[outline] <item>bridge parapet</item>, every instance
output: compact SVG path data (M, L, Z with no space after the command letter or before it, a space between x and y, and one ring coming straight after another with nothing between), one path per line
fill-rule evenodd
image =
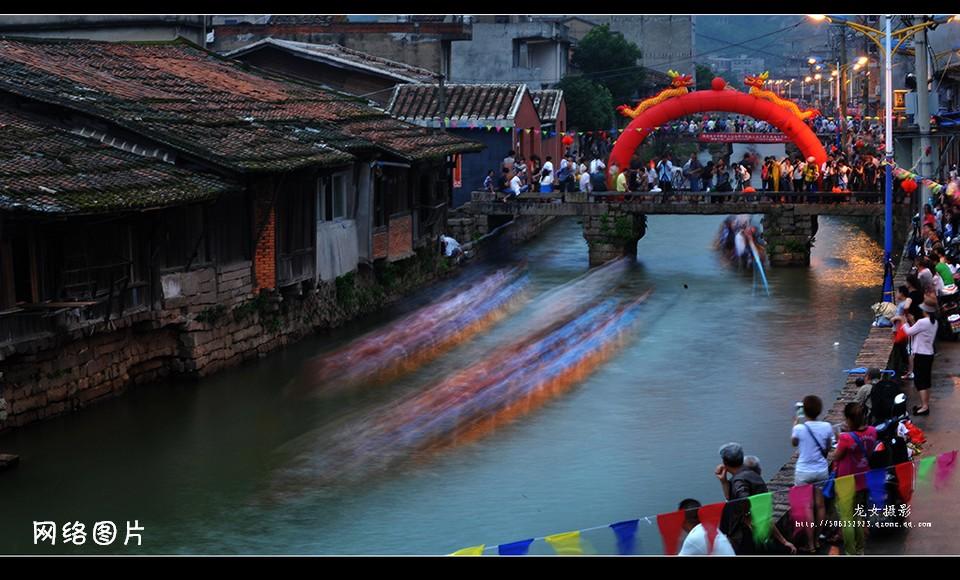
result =
M719 215L762 214L768 256L773 264L805 266L810 265L810 254L820 215L862 217L882 220L884 208L876 192L832 193L799 193L781 192L773 194L711 193L675 192L671 194L655 193L556 193L548 195L526 194L504 201L501 194L486 192L474 192L473 200L462 208L463 215L474 217L477 231L484 234L490 219L527 216L556 217L570 216L583 218L584 236L590 248L590 264L595 265L622 255L636 255L636 243L645 235L647 215ZM899 205L894 209L900 221L903 207Z

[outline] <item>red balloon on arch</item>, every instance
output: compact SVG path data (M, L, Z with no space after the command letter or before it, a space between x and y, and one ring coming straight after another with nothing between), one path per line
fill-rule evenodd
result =
M805 158L813 156L817 164L825 163L827 155L822 143L808 125L792 112L772 102L739 91L715 90L702 90L669 99L648 109L633 119L616 142L608 161L608 174L613 165L623 168L628 167L633 154L653 128L665 124L674 119L696 113L717 111L734 113L764 120L775 126L799 147Z

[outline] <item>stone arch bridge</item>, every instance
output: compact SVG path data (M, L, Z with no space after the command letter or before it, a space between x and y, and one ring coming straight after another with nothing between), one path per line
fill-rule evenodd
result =
M613 194L558 193L551 196L527 195L505 201L498 198L503 194L473 192L471 201L459 209L473 223L476 233L482 235L515 217L553 217L574 216L582 218L585 238L589 245L590 265L594 266L624 255L636 255L638 241L645 235L647 215L718 215L761 214L768 255L772 264L808 266L819 215L866 217L882 232L884 208L881 193L770 193L702 193L676 192L668 194L657 193ZM894 209L896 232L904 231L909 219L908 205L898 204Z

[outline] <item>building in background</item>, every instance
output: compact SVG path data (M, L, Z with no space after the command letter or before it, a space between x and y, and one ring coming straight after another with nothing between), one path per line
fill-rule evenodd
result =
M203 47L212 26L212 16L196 15L1 15L0 20L0 35L23 37L64 38L117 41L156 41L171 40L181 37Z
M418 84L397 85L387 112L404 121L427 127L443 127L449 123L449 132L483 143L486 147L482 153L460 156L460 187L453 187L452 207L457 207L470 200L471 192L481 190L485 176L493 169L496 179L501 177L502 161L511 150L528 159L535 155L542 159L551 154L544 151L544 135L540 117L531 92L525 84L453 84L445 86L441 108L439 93L434 86ZM554 106L546 107L546 100L540 100L545 108L556 109L558 116L555 122L557 127L565 125L565 118L560 117L560 109L565 116L565 106L557 103L562 100L562 94L553 94ZM551 138L548 130L546 137Z
M315 44L268 38L228 52L224 56L241 60L250 64L287 75L320 83L328 87L368 99L384 106L388 103L397 84L414 83L436 83L439 75L431 71L336 45Z
M462 16L426 17L385 17L384 21L372 22L350 21L344 16L315 15L293 16L271 16L265 21L256 17L235 15L214 17L212 48L219 52L229 52L263 39L270 38L315 44L336 44L346 48L401 62L450 77L451 44L471 40L471 27Z
M571 40L566 26L559 21L536 19L530 16L480 16L472 18L472 37L469 41L457 42L452 45L452 67L450 76L451 82L470 83L520 83L528 85L532 89L550 88L561 80L567 71L570 54Z

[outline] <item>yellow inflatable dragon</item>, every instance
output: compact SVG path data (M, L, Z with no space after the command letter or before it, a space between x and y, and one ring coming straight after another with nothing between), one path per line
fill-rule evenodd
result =
M791 101L782 99L773 92L762 89L769 76L769 72L767 71L758 76L746 76L744 80L745 84L750 87L749 94L771 102L794 113L800 120L806 120L814 117L820 114L818 110L812 109L801 111L797 105Z
M637 104L637 106L632 108L626 105L621 105L617 107L617 111L623 115L630 118L635 118L644 111L670 98L680 96L689 92L688 88L692 83L692 77L688 75L684 75L670 69L667 74L672 78L671 87L663 90L655 96L647 99Z

